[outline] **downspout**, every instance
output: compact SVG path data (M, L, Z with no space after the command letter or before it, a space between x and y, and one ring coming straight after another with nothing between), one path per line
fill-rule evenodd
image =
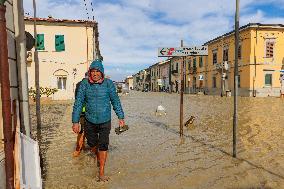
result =
M2 107L3 125L4 141L5 161L6 183L6 189L14 189L14 160L13 155L14 143L12 129L12 123L11 106L10 85L9 72L8 55L7 40L6 21L5 17L6 9L4 4L5 0L0 0L0 65L1 93Z
M256 28L256 38L256 42L254 46L254 71L253 86L253 97L256 97L255 80L256 80L256 48L258 39L257 38L258 38L257 31L258 33L258 28Z
M15 36L16 40L17 60L18 73L19 83L19 98L20 118L21 132L28 136L29 137L31 136L30 121L30 117L29 115L30 111L29 107L28 90L28 79L26 61L26 47L25 34L24 15L23 2L21 1L15 1L14 4L14 12L15 18L14 16L15 24Z

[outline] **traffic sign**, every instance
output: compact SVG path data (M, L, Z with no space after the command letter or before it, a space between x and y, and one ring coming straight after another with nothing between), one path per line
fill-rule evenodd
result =
M207 56L208 54L208 46L196 46L194 47L164 47L158 48L158 57L165 57L186 56Z

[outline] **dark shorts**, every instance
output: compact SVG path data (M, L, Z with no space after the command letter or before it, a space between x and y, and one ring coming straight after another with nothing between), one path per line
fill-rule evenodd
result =
M96 147L101 151L106 151L108 150L109 140L109 136L111 128L111 121L105 123L99 124L94 124L86 120L86 124L84 128L86 135L88 145L92 148L92 147Z

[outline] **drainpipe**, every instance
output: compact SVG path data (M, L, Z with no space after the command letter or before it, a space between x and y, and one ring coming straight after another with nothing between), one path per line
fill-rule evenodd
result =
M29 108L28 93L28 78L27 74L26 57L26 47L25 34L24 15L23 2L21 1L15 1L14 4L14 9L15 31L16 44L17 54L17 65L18 69L19 87L19 98L20 118L21 132L30 137L31 135L30 122L30 118L29 114L30 110Z
M7 40L6 23L5 16L6 8L4 4L5 0L0 0L0 65L1 93L2 107L3 125L4 141L5 161L6 183L6 189L14 189L14 160L13 155L14 143L12 129L11 103L10 90L10 83L9 74L9 70L8 57Z
M253 86L253 97L256 97L256 89L255 85L256 77L256 48L258 40L257 37L258 39L258 26L256 29L256 42L254 46L254 71Z

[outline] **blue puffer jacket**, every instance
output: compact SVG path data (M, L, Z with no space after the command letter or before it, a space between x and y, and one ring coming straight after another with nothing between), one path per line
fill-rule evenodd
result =
M119 119L124 119L124 113L121 105L120 100L117 94L115 86L111 80L105 78L102 84L94 84L90 83L86 78L81 83L79 87L76 99L73 107L72 120L73 123L78 123L80 118L81 111L84 104L86 105L86 109L85 116L88 121L94 124L98 124L107 122L111 120L111 103L114 110ZM89 69L96 69L104 74L104 69L101 60L96 60L91 64Z

